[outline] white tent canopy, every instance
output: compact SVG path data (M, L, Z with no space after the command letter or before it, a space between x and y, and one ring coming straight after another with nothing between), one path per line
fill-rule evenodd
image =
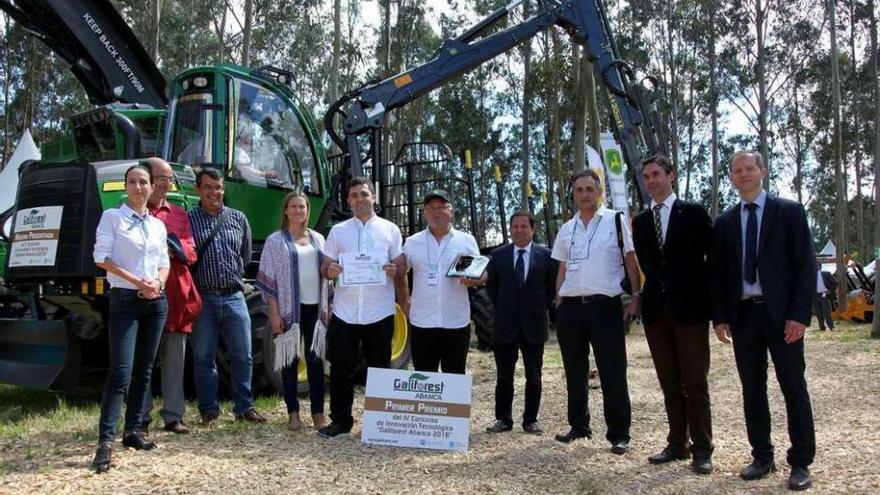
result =
M41 156L39 149L36 145L29 131L25 130L14 151L8 162L4 166L0 174L0 212L3 212L10 208L14 205L18 183L18 168L24 162L30 160L39 160Z
M825 257L836 257L836 248L832 241L828 240L827 242L820 252L818 256Z

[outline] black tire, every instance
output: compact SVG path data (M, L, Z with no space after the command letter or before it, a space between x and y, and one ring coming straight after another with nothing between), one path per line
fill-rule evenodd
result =
M477 338L478 349L486 351L491 351L494 346L494 308L486 287L480 287L470 292L471 317L474 327L474 332Z
M392 352L390 365L390 369L406 369L410 362L411 358L411 350L409 324L400 307L396 305L396 310L394 320L394 333L392 339ZM367 371L366 360L363 356L362 350L358 349L359 361L354 370L355 383L362 385L366 385Z
M274 372L274 349L269 322L269 308L263 300L260 292L253 290L245 295L251 326L252 351L253 365L252 388L254 394L279 394L283 391L280 372Z

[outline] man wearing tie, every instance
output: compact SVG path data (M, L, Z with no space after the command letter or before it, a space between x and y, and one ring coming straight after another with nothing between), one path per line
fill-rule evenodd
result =
M711 289L713 319L717 337L724 343L733 342L736 363L742 385L746 424L753 460L739 475L746 480L759 479L775 468L771 438L771 422L767 393L767 351L773 360L776 376L785 399L791 447L788 451L787 462L792 467L788 484L791 490L805 490L811 486L809 467L815 455L815 436L812 410L804 374L805 367L803 335L811 317L812 300L816 290L816 268L811 237L804 208L798 203L768 196L761 186L767 171L758 152L738 152L732 156L730 176L742 200L718 218L714 229Z
M712 470L711 455L713 451L710 405L707 379L710 361L709 342L709 276L708 257L712 243L712 222L702 205L680 201L672 190L676 175L673 165L666 156L656 155L643 160L642 173L649 193L652 197L651 208L640 213L634 220L633 240L639 263L645 275L641 307L646 337L663 394L669 429L666 446L661 452L650 457L649 463L661 464L693 456L692 469L699 474L709 474Z
M537 419L542 390L541 373L544 345L548 337L548 309L555 296L555 280L557 265L547 247L533 243L535 228L535 218L530 212L516 212L510 219L510 229L513 243L500 247L493 252L487 270L488 277L487 288L495 309L494 353L497 369L495 400L496 423L486 430L490 433L498 433L512 430L512 404L514 392L514 372L519 353L522 353L526 379L525 392L525 403L522 426L525 433L542 434Z

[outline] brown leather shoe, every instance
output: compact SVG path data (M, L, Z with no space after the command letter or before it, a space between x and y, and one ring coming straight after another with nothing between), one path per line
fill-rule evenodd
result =
M210 426L210 424L218 419L220 415L219 411L208 411L200 413L203 426Z
M253 423L265 423L267 420L253 408L251 408L241 414L236 415L236 420L242 420Z
M299 414L299 412L290 412L289 415L289 420L287 426L288 430L293 431L298 431L301 429L302 425Z
M312 414L312 418L313 424L315 430L319 430L327 426L327 422L323 413L318 413L316 414Z
M182 420L175 420L165 424L164 430L178 434L190 434L190 429L184 424Z

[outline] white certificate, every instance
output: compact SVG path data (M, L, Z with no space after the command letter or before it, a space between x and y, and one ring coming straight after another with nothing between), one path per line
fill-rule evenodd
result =
M341 280L341 286L358 286L385 285L387 282L387 276L382 266L387 262L387 254L380 251L381 252L356 253L352 252L340 254L340 263L342 267Z

